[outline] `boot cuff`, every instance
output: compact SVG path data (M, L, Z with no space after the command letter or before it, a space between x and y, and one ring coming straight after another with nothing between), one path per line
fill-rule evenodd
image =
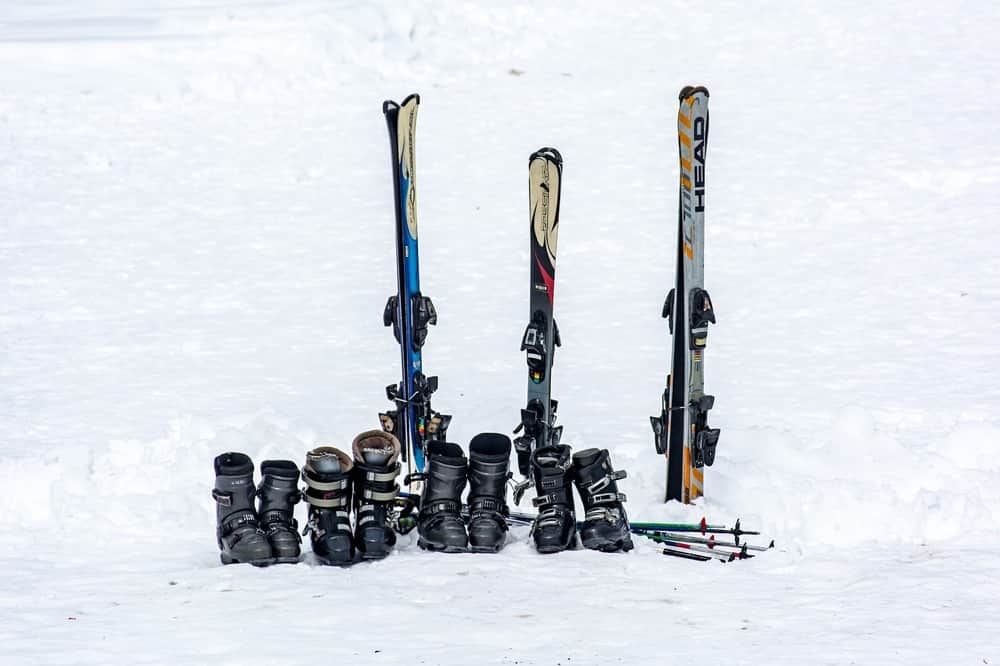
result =
M482 433L474 436L469 445L469 449L470 455L495 456L509 457L512 447L510 438L503 434L497 433Z
M299 468L293 461L287 460L266 460L262 462L260 467L262 476L272 476L280 478L284 478L297 479L299 475Z
M394 464L399 457L401 449L400 441L390 433L380 430L371 430L360 433L354 440L352 446L353 454L356 460L364 461L368 458L364 455L365 451L374 452L380 452L387 456L386 466Z
M216 457L214 463L215 472L217 476L235 476L249 474L253 474L253 463L250 457L243 453L235 452L227 452Z

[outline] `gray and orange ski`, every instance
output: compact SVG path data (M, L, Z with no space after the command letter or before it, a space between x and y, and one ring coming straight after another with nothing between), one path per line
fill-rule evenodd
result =
M704 252L705 166L709 124L708 103L709 95L706 88L688 86L681 90L677 125L680 162L677 259L675 287L668 293L661 315L668 320L672 337L671 370L663 396L661 414L651 418L656 452L667 457L667 468L665 501L676 500L689 503L704 494L704 467L713 465L720 430L707 427L707 416L714 403L714 396L704 394L703 357L707 342L708 323L716 323L711 299L704 287Z

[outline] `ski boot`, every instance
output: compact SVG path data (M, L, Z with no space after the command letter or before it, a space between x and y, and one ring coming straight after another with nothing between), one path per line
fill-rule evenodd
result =
M310 534L312 550L320 563L330 565L345 565L353 563L355 551L350 522L352 461L350 456L336 448L323 446L314 449L307 453L305 465L302 470L302 477L307 485L304 498L308 505L308 522L303 534Z
M253 478L254 468L252 460L244 453L230 452L217 456L214 461L216 480L212 495L217 504L217 539L220 550L220 559L223 564L248 563L257 566L265 566L273 563L272 549L265 534L258 526L258 517L254 507L255 489Z
M272 549L275 563L297 563L300 555L301 538L298 532L298 525L294 517L294 507L302 498L297 486L300 471L294 462L285 460L268 460L261 464L262 482L256 493L259 499L258 517Z
M468 538L465 525L461 515L462 502L461 497L466 484L468 464L465 455L457 444L432 440L428 445L427 456L427 466L418 519L419 546L424 549L448 552L465 552L468 547Z
M626 496L618 491L617 481L626 478L625 470L616 471L612 468L608 450L591 448L573 454L573 476L586 513L580 532L584 547L605 552L628 551L633 548L627 516L623 506Z
M497 552L504 547L508 528L506 517L509 512L506 502L506 483L509 477L511 441L505 434L484 433L475 436L469 446L469 466L468 475L470 486L468 501L470 514L468 530L469 547L472 552Z
M536 489L536 496L533 500L534 506L540 508L539 513L533 524L531 531L538 553L553 553L576 547L577 541L575 512L571 486L572 466L569 445L539 447L533 453L531 459L531 470Z
M392 524L394 505L400 489L395 481L400 472L399 458L401 449L398 439L391 434L380 430L371 430L359 434L353 442L354 464L354 506L356 513L355 544L364 559L382 559L390 553L396 539Z

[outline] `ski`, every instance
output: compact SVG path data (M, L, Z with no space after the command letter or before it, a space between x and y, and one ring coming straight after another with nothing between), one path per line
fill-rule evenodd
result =
M672 338L670 375L662 399L661 414L651 417L656 452L667 457L665 501L676 500L689 503L704 494L704 467L713 465L720 430L707 427L707 416L714 403L714 396L704 394L703 355L706 346L708 324L716 321L711 299L704 287L704 243L705 167L709 124L708 103L709 94L706 88L687 86L681 90L677 125L680 169L677 258L675 286L668 294L661 315L667 319Z
M561 344L558 330L553 315L556 255L559 225L559 211L561 191L562 157L556 149L546 147L534 152L529 159L529 189L530 291L529 322L522 338L520 349L525 352L528 366L527 405L521 412L521 421L513 432L520 435L514 440L519 470L522 476L529 477L531 454L536 448L558 444L563 428L555 425L557 401L551 399L551 372L555 347ZM514 495L516 503L526 486L522 484Z
M379 415L383 429L395 435L402 445L402 456L407 463L410 476L422 473L424 468L424 452L427 441L445 437L451 417L434 411L429 400L438 385L437 378L423 375L422 350L430 326L436 324L437 316L431 300L420 292L417 228L414 138L419 96L412 93L400 103L390 100L383 102L383 110L389 133L393 182L397 271L397 293L388 299L383 314L383 325L392 327L394 336L399 344L402 374L400 382L386 387L387 398L394 403L394 408Z

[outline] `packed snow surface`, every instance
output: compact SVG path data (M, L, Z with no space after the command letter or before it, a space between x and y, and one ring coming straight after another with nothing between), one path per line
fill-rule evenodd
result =
M997 123L1000 16L989 3L653 3L217 2L90 0L0 5L0 520L0 664L636 664L640 663L993 664L1000 662L1000 261L1000 128ZM409 534L387 560L348 568L220 566L215 542L212 458L225 450L299 461L318 443L346 448L356 433L376 426L386 384L398 381L398 348L380 320L385 299L395 288L391 181L381 101L416 91L422 95L416 140L422 284L440 314L424 352L425 369L441 378L434 406L454 416L450 439L465 445L477 431L510 432L524 402L526 371L518 345L527 317L527 155L542 145L558 146L565 158L555 309L564 342L556 355L553 390L569 444L610 448L633 519L735 521L762 529L778 546L756 559L724 565L666 558L645 538L626 556L577 551L540 557L521 527L498 556L425 554ZM654 453L648 416L657 412L669 362L668 332L658 312L673 277L677 202L676 93L685 84L705 84L712 92L708 161L706 280L718 315L706 355L706 389L717 397L711 423L722 430L716 464L706 472L707 498L693 506L663 505L664 461Z

